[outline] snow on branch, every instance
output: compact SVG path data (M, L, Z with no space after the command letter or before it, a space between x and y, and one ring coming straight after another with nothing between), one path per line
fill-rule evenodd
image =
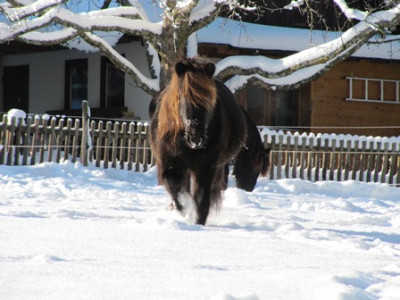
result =
M292 0L290 3L283 7L284 9L291 10L295 8L298 8L304 4L304 0Z
M23 34L37 30L48 26L52 24L60 24L66 27L72 28L80 32L99 31L117 31L128 34L148 36L146 35L156 36L161 34L161 25L140 19L141 15L137 8L131 7L118 7L84 13L75 13L66 9L57 7L48 10L40 16L32 19L25 19L15 23L10 26L5 23L0 23L0 42L8 41L16 38ZM65 35L66 30L61 35L67 36L73 36L70 31L67 35ZM41 35L43 43L43 37L46 35ZM53 36L49 33L48 37Z
M362 45L362 41L360 44L356 44L346 49L341 56L336 56L324 63L317 64L301 68L294 71L285 76L268 78L269 77L264 77L258 74L244 75L237 75L226 81L225 83L230 89L234 93L242 89L248 84L258 84L272 90L283 89L288 90L297 88L301 85L310 82L328 70L336 64L353 54Z
M350 8L347 4L345 0L334 0L335 4L338 6L348 19L355 19L360 21L364 21L367 18L368 14L369 13L356 9Z
M150 69L151 74L152 78L158 78L161 70L161 63L159 58L158 53L154 47L148 42L146 42L145 45L148 63L149 63Z
M79 31L72 28L65 28L57 31L47 32L39 32L37 31L29 32L18 37L17 39L22 42L37 45L48 45L46 46L54 45L58 45L63 44L73 39L79 35Z
M116 7L98 10L93 11L86 13L82 13L82 15L90 17L102 16L106 17L107 16L111 16L118 17L116 16L124 17L132 19L138 19L147 20L147 16L144 11L143 11L139 8L127 6L123 6L121 7Z
M4 3L0 4L0 11L4 12L4 13L11 22L15 22L33 15L52 7L57 6L69 0L39 0L35 2L24 6L15 7L17 8L12 7L10 3Z
M52 9L39 18L30 19L25 21L18 22L10 26L5 23L0 23L0 42L8 41L14 39L23 34L32 31L45 27L51 24L52 22L51 12L54 10Z
M326 67L325 63L313 66L299 70L298 70L287 76L279 78L266 78L257 74L247 75L237 75L223 83L225 83L233 93L234 93L242 89L249 84L258 84L262 86L267 87L272 90L276 90L280 87L284 87L288 89L295 88L299 86L302 83L308 82L317 77L319 73L323 71Z
M356 51L372 37L380 31L379 26L386 26L397 19L400 12L400 4L390 10L384 11L379 11L368 16L366 20L359 23L345 32L337 38L331 41L294 54L281 59L273 59L262 56L231 56L224 59L217 63L215 75L218 79L223 80L237 74L248 76L240 79L242 85L244 81L255 80L261 80L267 84L273 84L279 86L283 81L276 80L272 83L271 79L284 78L293 80L300 69L308 69L309 71L320 72L319 68L312 68L317 65L328 67L334 61L342 60L350 56ZM298 84L294 80L287 84L292 85ZM255 78L252 74L258 74ZM237 83L239 79L235 79Z
M194 8L193 6L190 16L189 23L193 24L197 22L201 22L201 20L206 19L215 14L217 9L216 3L212 0L207 0L209 1L201 1L199 4L197 0L197 4Z
M94 14L94 12L77 14L67 10L59 10L51 17L57 22L63 25L72 27L80 30L89 31L97 30L104 31L118 31L129 34L134 34L150 32L153 34L161 34L161 27L160 25L138 19L131 19L112 15Z
M118 68L122 70L132 78L134 78L138 86L150 94L153 94L154 92L158 92L160 88L158 79L151 79L147 77L141 72L128 60L120 54L114 49L104 40L98 36L87 32L80 36L89 44L101 50L101 52L109 58Z
M351 28L341 36L334 40L318 46L313 47L286 57L281 59L273 59L262 56L231 56L224 59L217 63L215 75L219 78L224 78L239 70L242 74L247 75L255 73L267 78L275 78L283 76L287 76L299 69L309 67L318 64L325 63L333 58L347 53L347 49L356 44L360 47L374 34L369 26L361 30L362 25L355 28ZM360 34L363 30L364 34Z

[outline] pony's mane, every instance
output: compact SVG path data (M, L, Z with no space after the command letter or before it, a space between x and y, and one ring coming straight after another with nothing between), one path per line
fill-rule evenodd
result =
M180 104L181 98L197 107L202 106L209 110L215 106L217 97L217 90L213 79L207 75L204 69L204 63L201 61L189 60L189 64L186 70L180 77L174 69L171 80L160 96L160 105L158 117L158 131L157 135L159 139L169 135L175 140L180 130L184 129L184 125L180 115Z

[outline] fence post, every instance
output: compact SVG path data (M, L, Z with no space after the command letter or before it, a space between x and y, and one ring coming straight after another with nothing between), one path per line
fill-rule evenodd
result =
M81 158L81 162L84 166L88 166L88 155L90 148L89 126L90 110L89 106L88 101L84 100L83 102L82 100L82 131L81 148L81 152L80 154Z
M3 115L2 125L0 127L0 165L3 165L5 160L6 151L7 143L7 127L8 121L6 113L5 115Z
M14 151L13 151L15 146L14 145L13 140L16 129L16 122L18 122L18 119L15 117L11 117L11 124L8 135L7 140L8 140L7 144L7 148L6 151L8 152L7 155L7 165L11 166L13 162L13 157L12 155Z

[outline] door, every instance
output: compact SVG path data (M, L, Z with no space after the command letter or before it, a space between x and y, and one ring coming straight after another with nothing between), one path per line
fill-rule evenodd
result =
M13 108L21 109L26 112L29 112L29 65L24 65L22 66L11 66L3 68L3 111L7 112L9 110Z

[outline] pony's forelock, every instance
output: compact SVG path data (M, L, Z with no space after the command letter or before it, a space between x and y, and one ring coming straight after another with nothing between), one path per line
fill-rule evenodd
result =
M212 78L208 77L205 73L195 73L188 71L183 77L181 93L181 97L183 97L192 104L196 106L201 106L211 110L215 106L217 93L215 84Z
M160 96L160 105L158 119L158 128L157 135L160 139L164 137L168 134L172 135L175 140L178 133L183 127L183 123L180 117L179 112L179 78L174 72L171 79L171 81L165 89Z
M213 109L216 103L217 95L217 90L214 81L203 70L199 69L199 71L195 70L196 71L189 70L180 76L174 70L171 80L169 84L162 93L160 97L160 106L158 118L158 138L162 138L167 135L171 135L172 139L175 140L180 130L184 128L183 122L180 116L180 104L181 98L197 107L202 106L209 110Z

